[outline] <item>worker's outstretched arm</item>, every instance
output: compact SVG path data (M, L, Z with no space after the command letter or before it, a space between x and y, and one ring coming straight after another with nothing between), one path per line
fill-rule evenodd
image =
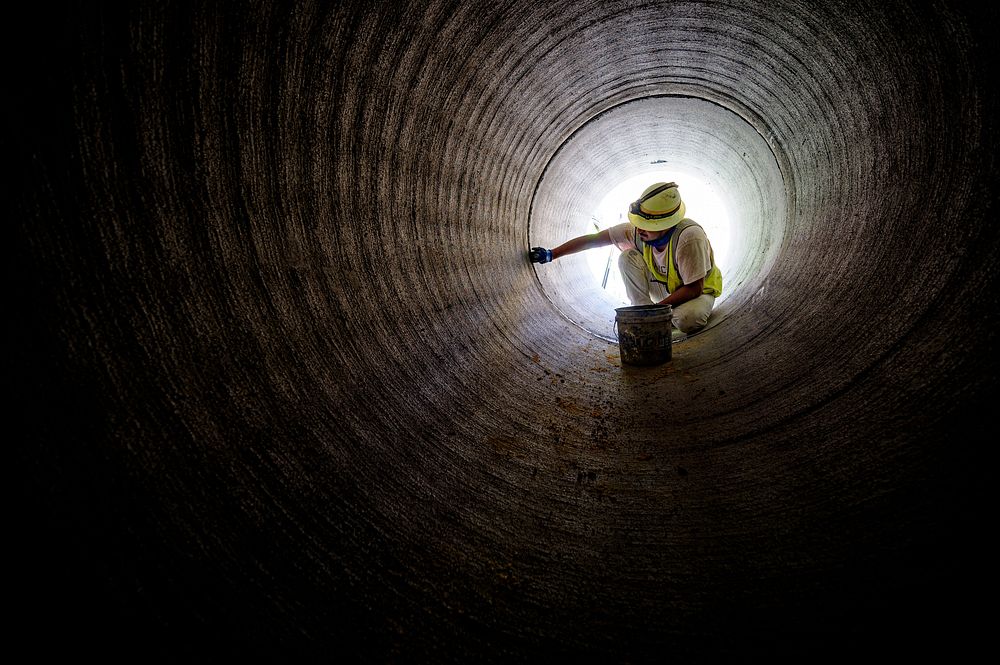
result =
M597 233L574 238L551 250L539 247L533 248L529 254L531 261L537 263L545 263L567 255L590 249L612 245L609 230L606 229Z

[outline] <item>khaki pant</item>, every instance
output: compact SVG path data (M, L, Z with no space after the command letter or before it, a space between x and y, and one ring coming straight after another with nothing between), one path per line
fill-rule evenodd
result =
M622 252L619 258L619 266L628 297L632 305L643 305L661 301L669 295L666 285L653 279L641 252L633 249ZM715 296L703 294L697 298L672 308L672 322L674 327L684 333L690 333L698 330L706 325L714 304Z

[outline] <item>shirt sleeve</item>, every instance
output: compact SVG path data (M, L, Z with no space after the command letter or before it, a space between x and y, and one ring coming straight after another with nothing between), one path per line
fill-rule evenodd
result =
M627 222L608 228L612 243L622 251L626 251L630 249L641 249L637 244L635 238L633 225Z
M683 283L688 284L702 278L706 277L712 267L711 254L711 246L703 229L697 226L692 226L683 231L678 241L676 253L677 270Z

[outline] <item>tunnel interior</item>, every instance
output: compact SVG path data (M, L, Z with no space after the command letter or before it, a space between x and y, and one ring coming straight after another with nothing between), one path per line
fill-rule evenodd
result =
M429 0L393 9L377 3L240 5L139 3L126 9L77 5L58 15L36 6L7 30L8 376L18 494L12 522L17 637L39 654L82 652L213 660L249 655L314 660L453 662L538 660L548 656L629 662L728 656L969 655L981 647L988 630L988 452L996 438L998 226L994 9L960 2L551 2L457 3ZM676 341L671 362L650 369L623 366L613 337L614 306L578 257L532 266L526 252L589 231L589 214L607 189L660 163L715 182L734 218L724 295L705 330Z

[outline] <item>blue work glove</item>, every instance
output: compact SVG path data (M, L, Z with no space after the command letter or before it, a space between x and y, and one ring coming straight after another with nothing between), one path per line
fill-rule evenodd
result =
M552 261L552 250L547 249L540 247L535 247L530 250L529 257L532 263L537 263L544 264Z

